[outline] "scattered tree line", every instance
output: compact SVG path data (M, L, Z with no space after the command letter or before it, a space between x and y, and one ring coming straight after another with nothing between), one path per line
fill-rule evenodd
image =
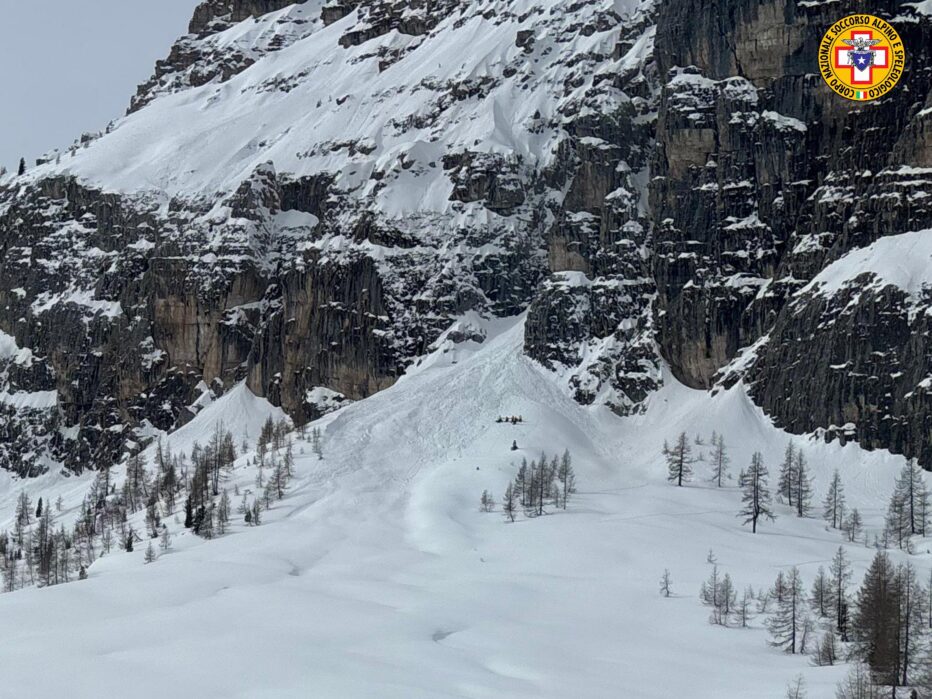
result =
M203 447L196 443L192 449L191 458L193 470L184 504L184 526L200 536L209 539L224 533L229 525L231 516L229 491L221 485L230 478L238 454L231 434L218 425L208 444ZM158 503L152 503L154 510Z
M694 463L706 460L703 453L694 454L693 447L685 432L681 432L674 441L672 448L665 440L662 452L667 463L669 481L680 487L692 480ZM713 431L710 442L711 449L710 456L710 462L711 472L708 480L718 487L725 487L726 483L730 478L729 469L730 459L725 442L724 436ZM701 446L705 443L698 434L695 438L695 445Z
M886 551L880 550L876 554L853 601L847 657L855 661L855 665L837 691L838 699L874 699L881 696L897 696L897 688L907 687L913 689L909 696L932 697L932 650L927 642L932 625L932 578L928 587L922 585L911 561L895 565Z
M723 574L713 554L707 558L713 569L700 590L700 601L711 609L709 620L711 624L746 628L756 616L765 616L764 624L770 635L769 644L789 654L809 653L815 665L834 665L845 657L840 645L849 640L849 592L851 568L843 547L839 547L827 572L821 567L808 594L798 568L794 567L787 571L780 571L771 587L756 591L748 585L740 592L728 573ZM661 583L661 594L668 596L670 572L665 570ZM803 684L796 682L797 691L802 691Z
M894 546L913 554L914 538L930 535L930 492L916 459L903 466L894 486L881 533L873 536L877 553L856 595L850 594L851 568L843 547L839 547L828 571L820 567L810 590L806 588L796 567L780 573L769 591L739 590L727 573L722 573L710 552L709 561L713 567L699 594L702 602L711 608L710 623L726 626L745 626L754 614L765 614L771 644L789 653L808 653L816 666L852 662L852 669L837 689L837 699L870 699L899 696L896 688L909 688L909 697L932 697L932 572L927 586L923 586L912 562L895 565L885 549ZM693 448L704 443L698 435L693 443L681 432L674 441L663 446L668 482L681 487L692 480L697 462L709 461L709 481L719 488L727 484L729 459L723 436L713 433L708 458ZM777 502L790 508L797 517L813 516L813 482L804 452L790 443L783 454L775 495ZM754 533L762 520L774 520L766 466L759 451L737 478L743 501L739 514ZM829 528L841 531L849 542L869 544L860 512L847 506L842 476L836 468L821 503L821 515ZM800 677L788 686L787 697L805 697L805 685ZM659 581L662 596L672 596L672 577L667 569Z
M812 484L808 469L808 465L802 450L796 449L791 442L787 445L784 455L784 459L781 464L778 482L778 501L787 505L793 509L799 517L807 517L811 512Z
M908 550L912 534L925 535L932 512L929 506L929 496L919 466L914 461L903 468L890 504L883 538L878 541L878 547L895 544ZM813 487L807 461L802 450L788 443L781 463L776 491L776 501L791 508L797 517L811 517L813 509ZM739 472L738 485L742 492L742 506L738 514L755 533L762 520L775 520L769 483L769 473L759 452L755 452L748 468ZM863 520L857 508L847 509L842 479L836 468L829 485L822 506L822 516L832 528L842 531L850 542L864 541ZM695 463L707 460L704 454L694 454L694 445L706 444L699 435L692 444L684 431L672 443L665 442L662 451L667 467L667 480L680 487L692 481ZM708 455L710 469L708 480L717 487L725 487L730 479L729 466L731 462L723 435L713 432L710 442L711 450Z
M185 527L207 539L227 533L233 515L230 489L227 485L238 453L231 433L218 423L207 445L194 444L190 456L173 452L159 439L150 463L138 452L127 458L124 481L118 488L110 466L100 469L81 504L72 528L56 522L56 514L63 510L60 496L53 508L40 497L35 508L25 490L19 494L12 531L0 531L0 571L5 592L32 585L47 586L87 578L87 568L100 556L115 550L133 551L135 546L147 540L144 558L147 564L157 560L156 547L164 552L171 547L171 535L164 518L183 515ZM257 468L256 490L243 492L238 511L247 525L260 525L263 510L268 510L273 502L284 497L293 474L294 457L288 422L268 419L261 430L253 463ZM323 458L321 433L315 428L312 437L314 453ZM137 529L130 522L130 516L144 511L144 524ZM240 496L239 487L234 485L233 495Z
M926 536L929 523L930 505L929 493L924 479L923 472L916 460L910 460L903 468L896 481L887 512L881 545L885 548L895 543L898 547L908 552L912 552L912 536Z
M63 525L57 525L52 507L40 497L34 507L26 491L21 491L17 501L13 530L0 532L0 563L4 591L11 591L28 585L47 586L68 582L79 577L86 577L86 567L89 563L86 544L77 528L68 532ZM56 503L56 511L61 512L61 498Z
M543 452L539 458L528 463L526 458L522 460L516 476L508 485L502 499L502 510L506 519L511 522L515 521L520 510L528 517L536 517L545 514L547 506L565 510L571 497L576 491L576 478L569 450L565 450L562 456L554 455L550 458ZM485 512L492 512L496 505L493 495L486 489L480 499L480 509Z
M263 427L258 440L255 461L257 472L255 483L257 495L250 506L247 493L243 493L239 511L248 526L257 526L261 524L263 510L270 510L274 501L283 499L294 474L294 464L293 445L289 432L289 427L286 421L274 422L270 416ZM320 433L315 427L312 434L312 449L319 458L323 458Z
M723 573L713 553L707 559L712 568L710 575L702 584L699 595L701 602L710 608L710 624L746 628L756 616L763 616L771 645L788 654L809 654L813 665L824 666L850 662L853 667L837 689L837 699L876 699L882 696L897 696L896 688L911 688L917 697L932 697L932 646L928 643L932 628L932 574L924 587L912 562L895 565L886 551L878 550L858 590L852 593L852 567L844 548L839 546L828 569L820 566L810 588L806 586L797 567L779 572L771 587L756 591L748 585L741 592L728 573ZM666 598L672 596L672 579L669 570L664 570L660 583L660 594ZM804 693L803 684L795 681L791 686Z

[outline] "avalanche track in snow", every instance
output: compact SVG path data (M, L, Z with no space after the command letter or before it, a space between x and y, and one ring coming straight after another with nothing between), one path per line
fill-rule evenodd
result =
M779 569L798 564L807 582L843 540L817 519L798 520L780 506L777 521L753 536L736 518L740 497L736 487L711 488L701 462L690 488L668 486L659 446L681 430L704 435L723 430L731 450L733 476L759 448L773 471L789 436L771 427L740 386L714 396L680 387L671 379L650 401L646 414L622 419L601 407L581 407L553 377L521 354L523 319L484 322L489 338L484 344L445 342L392 388L320 420L326 458L318 461L305 441L296 442L296 476L285 499L275 504L260 527L247 528L238 520L228 535L205 543L168 517L175 545L152 565L143 565L143 551L111 553L91 566L89 581L0 595L0 616L5 620L5 692L37 696L422 698L453 697L773 697L798 672L804 673L815 696L826 696L845 668L817 668L768 647L760 617L747 630L710 626L698 596L710 547L738 586L767 587ZM580 490L567 511L506 524L501 513L478 512L479 494L487 488L499 499L519 460L568 449L572 451ZM843 463L849 504L863 508L868 529L878 527L900 457L793 437L812 462L816 497L821 499L833 467ZM170 438L174 450L187 450L221 419L250 441L272 408L241 386L201 412L193 422ZM253 488L255 473L246 456L239 459L228 487ZM665 567L673 574L675 597L660 598L657 581ZM846 545L859 572L873 553L862 545ZM46 475L29 487L53 497L61 483ZM499 414L523 416L521 426L495 423Z

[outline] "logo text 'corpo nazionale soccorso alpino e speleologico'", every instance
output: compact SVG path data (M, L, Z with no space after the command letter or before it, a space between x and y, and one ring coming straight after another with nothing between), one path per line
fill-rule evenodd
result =
M905 47L896 29L883 19L868 14L857 14L845 17L832 24L820 43L818 58L821 75L832 90L844 98L857 101L866 101L880 98L894 88L903 73L906 57Z

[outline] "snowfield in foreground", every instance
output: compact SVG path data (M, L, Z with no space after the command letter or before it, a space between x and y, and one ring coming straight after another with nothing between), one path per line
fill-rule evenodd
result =
M426 698L545 697L778 697L795 674L804 673L812 697L830 696L845 667L813 668L805 656L787 656L769 646L760 616L750 629L712 627L697 592L711 569L705 558L710 547L738 586L768 587L779 570L799 565L807 586L843 540L818 518L798 520L785 507L754 536L736 517L741 497L734 483L719 491L707 483L707 465L697 463L694 483L682 489L668 485L660 447L683 429L691 436L723 432L731 451L733 477L761 449L774 481L788 436L772 426L739 386L714 397L678 386L669 376L644 415L621 419L603 408L581 407L521 353L522 319L489 322L486 343L446 344L392 388L322 419L325 459L317 460L307 443L296 442L296 476L285 499L276 503L258 528L245 528L239 516L231 534L205 542L166 518L175 533L173 547L150 566L143 563L143 544L133 553L113 552L92 565L89 581L0 595L0 616L4 621L4 695L11 696ZM567 511L506 524L501 512L481 513L477 505L483 488L500 498L519 461L569 449L573 456L580 490ZM818 502L836 465L842 472L849 504L861 508L869 531L877 531L902 458L793 436L807 452ZM171 440L176 450L204 441L220 418L254 446L261 422L275 410L241 387L211 405ZM30 484L31 492L74 499L88 481L50 476ZM846 545L858 580L874 552L861 545ZM255 470L241 457L233 474L240 489L253 488ZM675 596L665 600L657 592L664 567L672 573ZM497 424L496 416L521 414L522 425ZM20 484L5 484L10 507Z

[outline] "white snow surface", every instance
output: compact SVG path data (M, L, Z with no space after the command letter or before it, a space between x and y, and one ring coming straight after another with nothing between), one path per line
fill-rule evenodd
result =
M202 403L206 406L192 421L167 436L167 445L174 451L190 452L196 442L204 445L207 441L206 435L218 424L238 437L238 445L245 440L254 445L262 425L269 417L276 421L289 420L282 409L273 406L264 399L258 399L242 382L214 401L209 398L207 393Z
M580 407L553 376L523 356L521 318L484 322L485 342L444 343L392 388L321 419L325 458L318 461L305 441L296 442L296 479L257 529L238 524L224 537L207 542L183 531L176 518L165 518L174 531L174 547L146 566L141 545L132 553L113 552L92 565L88 581L0 595L0 616L4 621L4 694L41 697L320 697L350 699L637 697L647 699L782 696L785 684L798 673L805 674L812 697L830 697L845 667L819 668L769 647L760 617L747 629L713 627L697 596L710 570L705 558L710 547L739 587L768 587L778 570L798 564L807 583L843 541L819 519L798 519L778 505L778 519L754 535L736 518L740 497L736 487L712 488L703 462L689 488L668 485L659 447L681 430L708 438L713 429L725 433L735 474L759 448L773 474L788 439L806 450L820 499L835 466L841 469L850 505L860 507L869 529L877 530L901 457L783 434L753 405L740 384L715 396L681 387L669 375L642 415L621 419L602 407ZM484 488L500 497L520 458L572 450L580 491L567 511L506 524L500 512L479 513L478 498ZM218 419L253 444L260 424L276 410L242 386L206 406L191 423L170 438L174 450L206 442ZM68 509L76 506L90 479L52 475L24 483L33 497L63 495ZM254 488L255 469L241 457L226 487ZM20 484L3 473L3 512L9 517ZM862 545L844 545L860 573L874 553ZM670 568L676 595L666 600L657 593L662 569ZM497 415L523 415L522 425L497 424ZM914 557L927 570L930 555Z
M398 180L379 194L379 208L384 214L446 210L451 186L437 162L444 153L467 149L523 156L529 164L551 157L558 133L537 125L561 114L561 109L587 92L592 76L577 90L564 94L568 58L593 52L611 55L618 31L605 31L559 43L558 36L539 36L544 47L525 58L514 40L519 29L533 27L540 17L565 17L568 26L575 18L602 8L630 12L638 5L631 0L599 0L588 7L566 0L495 0L471 5L446 17L426 37L413 37L393 31L354 47L342 48L338 39L359 21L358 10L325 28L319 16L323 0L308 0L277 12L244 21L209 40L217 49L234 45L247 50L283 24L298 23L302 36L281 50L265 53L256 63L223 84L213 83L161 96L141 110L116 121L112 130L71 157L29 171L33 179L64 171L112 192L145 193L163 201L178 194L186 198L232 191L260 166L273 161L277 171L301 175L329 172L337 174L339 187L365 196L375 185L370 176L374 169L397 170ZM487 94L445 105L438 95L450 84L476 84L492 81ZM380 72L378 51L412 48L404 58ZM341 143L352 137L373 151L350 156ZM512 77L498 79L505 65L520 58L521 71ZM493 9L502 21L488 22L482 14ZM427 124L419 128L410 122L420 117Z
M891 285L900 289L915 302L921 301L932 285L932 229L882 237L869 246L851 251L835 262L826 267L798 292L797 297L812 291L826 297L832 297L844 288L854 285L856 280L866 273L872 277L869 283L858 282L859 289L873 288L877 289Z
M2 331L0 331L0 359L8 359L16 355L19 349L13 337Z

